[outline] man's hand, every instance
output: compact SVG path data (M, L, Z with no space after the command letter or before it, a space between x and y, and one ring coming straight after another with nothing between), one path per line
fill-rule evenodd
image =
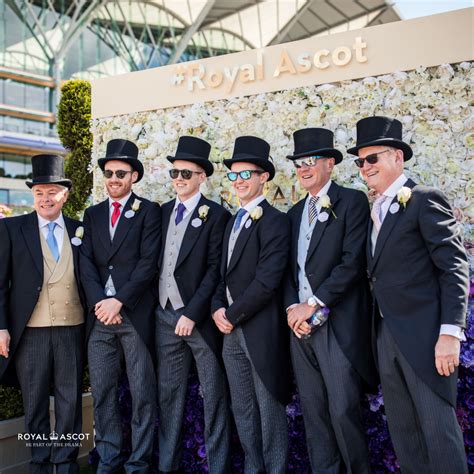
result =
M195 322L184 315L182 315L179 319L176 325L175 332L176 335L181 336L190 336L192 332L195 325Z
M231 334L229 333L233 330L233 326L227 319L225 313L226 311L224 307L222 307L215 311L213 315L212 316L216 325L221 332L225 334Z
M440 375L448 376L452 374L459 365L460 343L459 339L450 335L440 335L435 347L435 362L437 370Z
M8 330L4 329L6 330L0 330L0 355L6 358L8 358L9 352L9 347L11 338Z
M123 306L121 302L115 298L107 298L98 302L95 306L95 314L98 319L105 325L114 324L120 324L122 319L120 315L120 312ZM117 321L119 317L120 321Z
M306 322L311 316L315 311L314 307L310 306L306 303L301 303L291 307L288 311L287 319L289 327L293 330L294 334L299 338L306 334L310 334L310 326Z

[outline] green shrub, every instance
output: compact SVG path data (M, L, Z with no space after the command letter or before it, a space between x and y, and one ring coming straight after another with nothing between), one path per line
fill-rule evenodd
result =
M21 391L18 389L6 386L0 385L0 420L10 419L22 416L24 414L23 409Z
M58 122L57 126L59 137L64 147L69 151L65 163L65 176L73 181L73 186L63 210L64 214L72 218L79 218L91 193L93 182L92 174L87 170L90 162L93 138L90 131L91 109L91 88L89 82L82 80L68 80L61 88L61 98L58 108Z

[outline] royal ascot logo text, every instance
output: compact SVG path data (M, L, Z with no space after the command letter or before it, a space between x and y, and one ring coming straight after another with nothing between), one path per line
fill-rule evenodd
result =
M71 433L59 434L54 431L49 434L41 433L18 433L17 436L18 441L25 441L28 448L29 447L49 446L62 447L82 447L81 441L89 440L90 433Z
M175 67L172 82L172 86L181 86L186 84L188 92L193 92L196 88L201 90L214 89L225 86L229 94L238 82L243 84L265 80L264 55L263 50L255 50L256 60L254 64L250 63L217 69L209 69L201 62L197 61L190 64L179 64ZM359 63L365 63L368 59L364 51L367 45L361 37L356 37L352 46L338 46L331 51L327 49L321 49L313 53L305 51L293 57L284 48L280 53L278 62L273 69L273 77L276 78L288 74L294 75L307 73L313 69L324 70L332 66L341 67L346 66L354 60Z

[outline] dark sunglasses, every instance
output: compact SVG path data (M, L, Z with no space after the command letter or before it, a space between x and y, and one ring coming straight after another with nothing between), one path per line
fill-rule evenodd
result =
M305 157L298 159L293 160L294 167L298 169L304 166L307 167L314 167L317 163L318 160L324 158L328 158L324 156L307 156L309 157Z
M172 179L176 179L180 176L178 175L181 174L182 178L186 180L192 179L191 178L193 174L200 174L203 172L201 171L194 171L186 169L171 169L170 171L169 169L169 174Z
M120 170L116 170L115 172L112 170L104 170L103 174L105 178L109 179L113 177L114 173L118 179L124 179L127 174L129 173L133 173L133 169L132 171Z
M253 173L260 174L264 173L266 171L258 170L242 170L244 171L236 172L228 172L227 174L227 178L232 182L236 181L239 177L244 180L249 180L251 177Z
M365 162L372 165L378 162L379 156L380 155L387 152L391 151L393 151L388 149L386 150L366 156L364 159L362 159L358 158L354 160L354 162L358 168L363 168Z

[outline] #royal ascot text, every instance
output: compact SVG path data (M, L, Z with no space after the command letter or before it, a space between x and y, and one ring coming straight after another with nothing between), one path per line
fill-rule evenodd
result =
M171 83L175 86L186 84L188 91L193 92L195 88L203 90L210 88L217 88L225 84L229 93L231 93L237 81L244 84L265 79L264 60L263 50L256 50L256 64L248 63L237 66L210 70L201 62L193 62L189 64L177 64ZM368 62L364 51L367 45L361 37L356 37L352 47L344 46L335 47L332 51L325 49L321 49L313 53L305 51L292 58L285 48L280 52L278 63L273 71L273 77L277 78L284 74L296 74L309 72L313 68L324 70L333 65L339 67L349 64L354 58L359 63Z

